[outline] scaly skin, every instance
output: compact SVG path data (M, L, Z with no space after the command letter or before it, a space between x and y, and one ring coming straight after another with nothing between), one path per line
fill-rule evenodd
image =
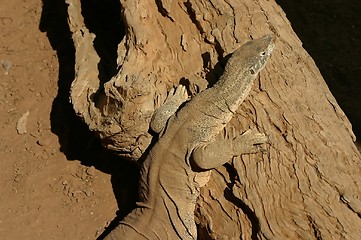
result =
M269 58L274 46L274 35L267 35L260 39L247 42L233 53L226 66L224 74L214 86L200 93L177 112L177 108L188 98L185 86L180 86L172 92L163 106L155 112L151 125L155 131L161 132L159 140L150 151L142 166L140 184L140 199L135 209L107 236L106 240L115 239L185 239L190 240L197 239L196 226L194 220L194 211L196 202L200 189L209 179L210 169L220 166L237 155L260 152L260 145L268 140L265 134L248 131L241 135L234 138L217 141L214 140L230 120L239 106L250 92L254 79L263 68Z

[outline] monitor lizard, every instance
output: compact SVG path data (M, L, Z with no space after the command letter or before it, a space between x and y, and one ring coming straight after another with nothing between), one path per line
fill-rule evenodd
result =
M259 72L263 69L269 58L274 47L275 35L267 35L259 39L248 41L233 53L227 63L223 74L214 86L201 92L179 109L182 103L188 100L186 86L179 85L176 89L171 91L165 103L155 111L150 124L150 128L159 134L159 139L150 150L142 165L139 189L139 200L136 208L123 219L120 224L104 239L108 240L123 239L181 239L192 240L197 239L197 232L194 217L195 204L201 188L209 179L211 169L215 168L229 161L235 156L243 154L256 153L261 150L261 145L269 140L265 134L249 130L242 134L232 139L215 140L229 121L251 90L254 80Z

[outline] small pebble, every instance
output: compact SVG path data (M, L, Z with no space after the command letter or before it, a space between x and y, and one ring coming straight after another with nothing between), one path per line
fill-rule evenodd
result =
M17 122L16 127L16 131L17 129L18 134L23 135L21 134L25 134L27 133L27 129L26 127L29 114L29 111L28 111L22 115Z
M50 144L50 139L41 138L36 141L36 143L40 146L44 146L42 147L46 146L49 146Z
M91 176L95 175L95 168L96 167L93 166L89 167L86 171L87 174Z
M0 64L5 71L5 75L7 75L9 71L12 66L12 62L8 60L0 60Z

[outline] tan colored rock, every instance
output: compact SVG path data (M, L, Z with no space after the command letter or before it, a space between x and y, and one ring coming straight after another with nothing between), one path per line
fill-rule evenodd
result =
M22 135L27 133L27 124L29 113L30 115L29 111L26 111L18 120L16 124L16 129L18 134Z
M269 135L270 144L267 155L244 156L214 171L210 181L202 190L196 213L201 239L359 239L361 235L361 160L360 155L354 144L355 139L349 122L330 92L317 68L292 29L285 15L275 1L217 1L194 0L182 1L121 1L123 17L127 32L118 49L118 71L109 82L104 84L104 91L100 90L99 99L94 97L100 88L97 66L99 58L92 44L94 37L84 25L78 1L68 0L69 6L70 25L76 49L76 77L72 86L71 99L76 112L102 140L103 144L120 155L136 161L149 146L152 136L148 131L150 118L155 109L166 99L167 91L184 79L188 80L191 93L196 94L206 88L207 84L216 80L222 71L217 63L250 38L256 38L269 33L277 34L278 40L272 58L258 79L255 87L225 131L225 137L232 136L249 128L256 128Z

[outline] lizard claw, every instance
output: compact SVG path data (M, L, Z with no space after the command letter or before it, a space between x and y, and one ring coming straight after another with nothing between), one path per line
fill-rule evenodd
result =
M186 87L182 85L180 85L175 88L172 88L168 94L167 100L165 101L172 101L180 105L181 104L186 101L188 100L188 95Z
M180 85L176 88L174 96L178 98L183 102L187 100L188 99L188 95L186 87L184 85Z
M172 88L168 93L167 99L173 97L175 93L176 89L174 88Z
M263 144L269 141L269 139L264 133L260 133L252 130L247 130L247 131L242 134L243 135L237 136L234 140L235 145L234 147L237 154L255 153L260 152L264 153L267 150L260 144Z

